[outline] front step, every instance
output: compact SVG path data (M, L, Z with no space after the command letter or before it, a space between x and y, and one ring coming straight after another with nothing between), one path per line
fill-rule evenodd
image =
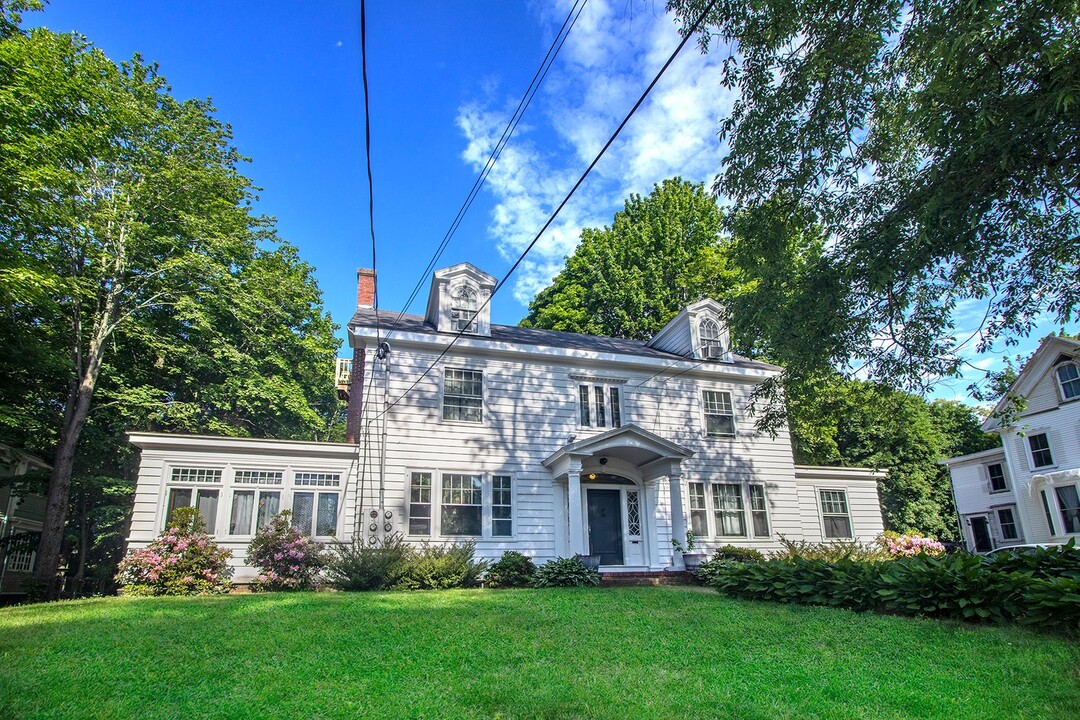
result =
M686 571L679 570L675 571L662 570L658 571L610 572L601 572L601 586L649 586L672 585L684 585L692 583L692 576Z

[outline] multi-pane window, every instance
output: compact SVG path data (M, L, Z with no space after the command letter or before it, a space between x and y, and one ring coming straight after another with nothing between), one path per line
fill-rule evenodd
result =
M483 386L483 371L466 370L447 368L444 375L443 400L443 420L478 422L482 422Z
M1047 498L1046 489L1040 491L1041 500L1049 530L1050 535L1055 535L1055 528L1049 503Z
M700 321L698 328L699 332L699 340L701 348L701 356L704 358L717 358L722 356L723 350L719 324L715 321L711 319L704 319Z
M193 506L197 508L205 524L208 533L214 534L216 524L219 495L219 490L203 488L171 488L169 498L166 520L166 524L172 520L173 513L177 508Z
M987 476L988 474L990 492L1002 492L1008 490L1002 463L994 463L986 466Z
M15 550L7 553L6 569L11 572L33 572L35 555L34 551L30 550Z
M581 426L598 427L610 427L615 428L621 426L620 390L618 386L591 385L583 384L579 386L579 400L580 422Z
M1080 496L1075 485L1069 485L1055 488L1057 498L1063 521L1065 533L1080 533Z
M1048 437L1046 433L1036 433L1038 434L1029 435L1027 439L1031 453L1033 465L1035 468L1053 465L1053 460L1050 448Z
M752 528L754 537L770 537L769 528L765 489L763 485L755 484L750 484L748 487L749 492Z
M431 535L431 508L432 474L428 472L414 472L411 474L410 491L409 518L409 535Z
M294 484L298 486L327 487L340 487L340 474L336 473L297 472L294 478Z
M725 537L746 537L746 530L743 497L741 484L712 483L714 513L717 535Z
M237 484L244 484L278 486L282 484L283 473L280 471L250 470L236 470L234 481Z
M498 537L508 537L513 535L512 518L512 482L510 476L502 475L493 475L492 480L492 535Z
M1002 540L1015 540L1019 539L1019 535L1013 509L1009 508L999 508L997 513Z
M735 425L734 412L731 393L726 391L704 391L704 409L706 425L706 434L710 436L735 436Z
M454 289L451 295L451 308L452 326L454 331L463 331L469 333L474 333L478 332L477 324L478 298L476 291L467 285L461 285Z
M1067 400L1080 397L1080 370L1075 363L1069 363L1059 366L1056 370L1059 385L1063 399Z
M280 510L280 492L276 491L257 490L237 490L233 492L229 531L229 535L249 535L259 532ZM252 520L256 522L253 530L252 526Z
M847 500L845 491L837 490L820 490L821 509L825 534L825 538L852 538L852 531Z
M708 510L706 500L704 483L700 482L689 482L689 502L690 508L691 530L695 536L702 537L706 537L709 535L708 524Z
M482 532L482 480L480 475L460 474L442 474L441 533L446 536L480 536Z
M178 483L218 483L221 481L222 469L192 468L172 468L171 482Z
M337 516L339 497L338 492L293 492L292 505L292 526L308 536L332 536L336 534L337 528Z

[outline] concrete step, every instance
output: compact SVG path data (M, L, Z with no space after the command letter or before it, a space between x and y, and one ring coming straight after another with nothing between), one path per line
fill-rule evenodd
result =
M689 573L685 571L664 571L618 572L601 572L601 586L647 586L670 585L683 585L692 583L692 579Z

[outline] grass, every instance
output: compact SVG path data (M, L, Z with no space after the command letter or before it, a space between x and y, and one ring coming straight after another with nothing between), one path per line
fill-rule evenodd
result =
M443 718L699 718L899 718L1074 717L1080 702L1080 645L1018 628L985 628L816 608L733 601L695 588L677 588L278 594L193 598L110 598L0 609L0 718Z

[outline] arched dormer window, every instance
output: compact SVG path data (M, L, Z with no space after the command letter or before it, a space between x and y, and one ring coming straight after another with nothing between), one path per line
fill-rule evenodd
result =
M453 330L474 333L478 332L476 317L478 309L478 299L477 292L472 288L466 285L461 285L454 289L451 295L451 313Z
M699 342L701 350L701 357L711 359L718 359L722 357L724 352L719 324L714 320L706 318L700 321L698 327Z
M1062 399L1069 400L1080 397L1080 371L1076 363L1068 362L1058 366L1055 370Z

